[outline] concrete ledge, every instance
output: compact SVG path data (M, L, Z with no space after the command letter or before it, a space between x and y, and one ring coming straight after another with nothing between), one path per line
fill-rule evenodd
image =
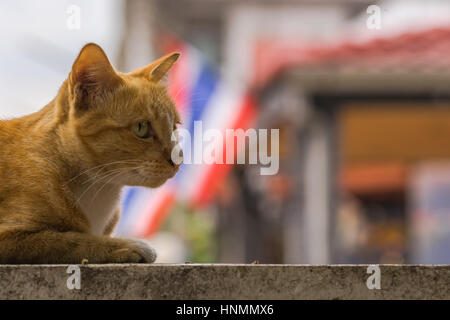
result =
M198 264L175 265L153 264L155 265L79 265L81 289L67 289L67 279L74 274L68 272L68 265L0 265L0 299L450 299L450 266L380 265L381 289L368 289L366 282L370 275L367 265L335 265L321 266L299 265L246 265Z

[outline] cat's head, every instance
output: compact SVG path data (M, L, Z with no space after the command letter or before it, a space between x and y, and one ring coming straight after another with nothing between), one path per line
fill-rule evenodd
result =
M68 100L69 110L64 133L66 142L77 146L76 150L86 167L97 168L90 173L98 175L93 179L103 179L102 183L110 183L156 187L175 175L180 167L171 160L171 152L177 141L173 141L172 137L180 118L173 102L168 95L165 86L161 81L179 56L178 52L169 54L145 67L126 74L115 71L103 50L97 45L92 43L83 47L72 67L68 80Z

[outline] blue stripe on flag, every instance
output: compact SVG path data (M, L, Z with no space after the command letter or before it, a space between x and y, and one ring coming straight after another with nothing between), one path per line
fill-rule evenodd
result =
M192 116L190 120L189 129L192 135L194 128L194 121L200 120L216 87L218 83L218 76L210 65L206 62L202 62L202 68L200 72L197 80L195 84L192 89L190 97L190 103L189 103Z
M139 189L135 187L126 187L124 191L123 191L125 195L121 202L121 217L117 226L116 231L119 234L127 234L130 228L129 227L132 222L130 221L131 217L130 218L131 212L131 205L137 198L139 193Z

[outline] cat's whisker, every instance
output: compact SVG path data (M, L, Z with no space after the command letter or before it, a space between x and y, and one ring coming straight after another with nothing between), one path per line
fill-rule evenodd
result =
M99 177L101 178L97 178L96 181L103 180L109 177L114 174L123 170L135 169L136 168L142 168L139 166L135 166L137 167L130 167L118 168L110 171L106 173L102 176Z
M107 173L99 178L91 180L92 182L83 192L77 200L77 201L75 202L80 203L80 201L83 197L90 189L101 181L108 178L109 177L117 171L122 169L123 168L119 168Z
M71 182L85 174L93 170L98 169L99 172L105 167L110 165L122 163L135 162L140 162L137 160L129 159L131 160L126 160L116 161L100 165L90 168L80 173L76 176L67 181L66 184L70 183Z
M66 182L66 184L69 183L90 171L94 170L98 168L100 168L100 169L106 166L114 164L118 162L123 162L121 161L117 161L113 162L96 166L83 171L77 175Z
M107 185L113 180L115 179L124 173L128 172L124 169L122 169L116 173L109 176L110 178L108 181L104 182L102 186L98 189L94 195L91 200L91 204L94 201L97 196L104 188Z
M177 92L177 93L172 97L175 101L179 95L190 86L192 86L192 83L188 81L187 81L183 84L182 84L180 88ZM194 92L194 94L197 93L199 92Z
M186 84L181 87L178 91L173 98L175 100L176 100L180 93L188 87L189 83L187 81Z
M118 168L111 170L107 171L109 172L104 173L104 176L100 175L103 168L99 169L92 177L88 177L87 182L86 180L83 184L88 182L90 181L94 181L96 180L105 178L105 176L109 176L110 174L122 169L123 168ZM138 163L137 161L136 163Z
M143 166L136 166L138 167L134 167L120 168L119 172L117 174L109 175L110 179L103 184L101 188L100 187L94 195L91 201L92 202L103 189L108 184L113 180L117 178L121 175L125 173L129 173L131 170L143 168Z
M100 181L109 177L117 172L122 170L122 168L118 168L111 170L107 172L102 175L99 174L99 173L95 176L91 178L84 182L85 183L92 181Z
M82 184L84 184L93 181L94 181L98 182L103 180L109 177L119 171L123 170L125 168L117 168L112 170L111 170L107 172L102 175L97 174L95 177L90 178Z

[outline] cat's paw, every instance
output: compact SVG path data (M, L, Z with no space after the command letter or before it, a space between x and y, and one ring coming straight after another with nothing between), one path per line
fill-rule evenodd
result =
M129 240L125 248L118 249L113 252L114 260L123 263L153 263L156 259L157 255L155 250L144 241L140 240Z

